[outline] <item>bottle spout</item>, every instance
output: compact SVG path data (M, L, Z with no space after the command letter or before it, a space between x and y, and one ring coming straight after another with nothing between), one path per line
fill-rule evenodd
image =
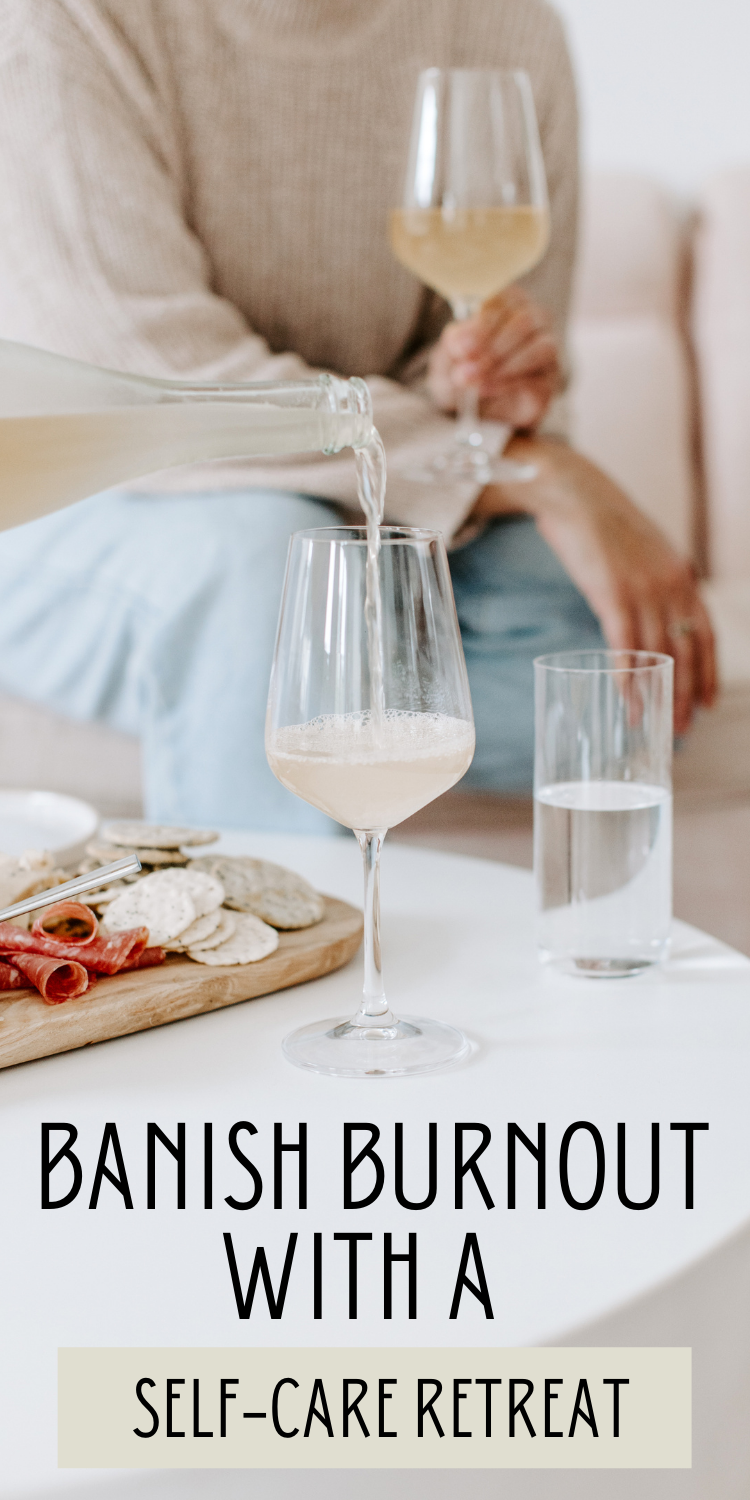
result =
M322 450L327 454L334 454L349 446L356 449L367 446L370 441L373 430L373 418L372 401L369 389L365 381L358 377L346 379L329 375L319 377L324 382L330 408L334 420L331 424L330 440Z

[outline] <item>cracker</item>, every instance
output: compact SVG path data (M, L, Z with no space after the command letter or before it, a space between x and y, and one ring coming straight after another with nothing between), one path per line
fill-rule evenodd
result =
M151 824L139 821L119 820L107 824L102 830L103 838L110 843L122 847L161 849L178 849L183 845L190 846L212 843L220 836L213 830L192 829L187 827Z
M225 904L232 909L252 913L269 924L284 930L290 930L308 927L322 920L325 912L324 898L301 876L271 862L244 856L207 855L191 861L188 868L214 873L221 881L226 891Z
M168 849L144 847L132 847L132 852L136 854L142 865L155 866L186 866L189 858L178 849ZM124 846L93 840L86 845L86 852L100 863L110 863L125 857Z
M151 848L134 847L132 851L138 858L143 866L148 866L152 868L171 867L186 867L190 857L178 850L172 849L168 850ZM123 858L123 846L113 846L116 851L115 858Z
M311 926L322 920L325 913L325 899L310 887L306 892L297 887L268 885L256 896L251 898L251 910L269 924L281 930L294 930Z
M217 947L222 943L226 942L235 931L237 919L236 914L223 907L219 909L220 920L212 935L200 941L193 941L190 946L194 949L200 951Z
M123 852L111 845L103 843L97 840L90 840L85 847L85 852L88 857L89 868L94 868L98 865L112 862L116 859L123 859ZM81 868L80 873L85 873Z
M139 926L147 926L149 933L149 946L161 946L175 938L195 921L197 913L187 889L176 886L166 878L164 874L148 876L118 896L108 906L102 928L103 932L112 933Z
M185 890L189 895L194 905L196 917L204 916L222 906L225 898L224 886L218 877L208 872L190 869L172 869L154 872L145 877L140 883L144 885L150 882L169 883L178 889Z
M90 907L103 907L110 904L121 894L131 887L123 881L113 881L111 884L83 894L80 898L84 904Z
M201 943L204 939L209 938L221 924L222 907L218 907L204 916L199 917L172 942L166 946L172 951L183 950L195 943Z
M9 856L0 856L0 908L12 905L58 882L54 868L54 858L52 854L27 851L19 857ZM62 878L69 878L67 874Z
M228 940L216 947L209 949L192 947L188 949L188 957L204 964L220 966L245 964L258 961L266 957L278 947L279 939L277 931L249 913L237 913L234 933Z

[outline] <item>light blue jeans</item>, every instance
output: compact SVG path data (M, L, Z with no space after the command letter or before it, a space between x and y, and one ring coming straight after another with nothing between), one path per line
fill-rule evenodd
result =
M294 530L337 523L336 510L318 499L276 492L252 491L167 497L106 493L0 536L0 688L82 720L98 720L142 738L146 812L152 818L261 829L307 832L333 831L329 820L282 788L267 768L263 740L265 707L288 540ZM602 644L596 619L530 521L514 518L493 524L480 538L452 555L451 566L476 719L478 752L463 785L514 792L531 788L533 735L532 658L542 652Z

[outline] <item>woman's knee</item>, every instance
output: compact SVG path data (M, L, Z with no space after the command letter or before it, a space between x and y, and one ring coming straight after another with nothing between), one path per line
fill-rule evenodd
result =
M599 625L588 604L530 519L523 517L499 523L452 559L452 573L458 614L467 653L532 656L544 652L601 645L602 639Z
M126 513L111 517L113 529L119 537L110 559L120 578L127 579L132 590L151 600L159 614L180 612L196 597L213 596L236 585L245 590L262 582L264 592L281 590L290 534L298 529L336 524L335 509L316 498L292 494L251 490L172 496L123 496Z
M197 664L218 683L262 678L265 694L282 589L290 536L295 530L328 524L336 517L332 507L310 497L257 491L207 497L193 505L180 500L175 526L177 555L170 562L170 574L149 637L149 656L161 677L170 676L169 698L172 702L197 671Z
M451 568L455 587L476 592L491 592L498 589L514 591L537 588L573 586L561 563L538 531L532 517L512 516L492 522L477 539L451 556Z
M242 492L218 494L208 498L208 522L219 534L226 532L233 533L238 526L260 537L279 534L288 537L292 532L303 529L335 525L339 519L335 506L318 497L281 491L248 490Z

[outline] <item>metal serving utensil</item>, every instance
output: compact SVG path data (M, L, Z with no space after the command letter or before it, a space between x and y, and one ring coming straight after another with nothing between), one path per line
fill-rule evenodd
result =
M53 904L61 900L71 899L128 875L140 873L142 866L135 853L123 858L29 897L0 911L0 922L11 920L15 917Z

